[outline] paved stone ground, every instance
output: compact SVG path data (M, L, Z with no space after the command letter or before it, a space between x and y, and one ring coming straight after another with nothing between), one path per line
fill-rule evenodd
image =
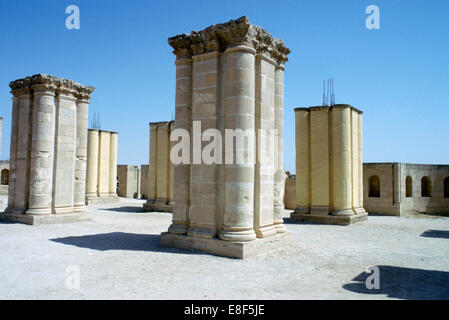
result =
M59 225L28 226L20 224L0 223L0 299L384 299L388 298L411 299L449 298L449 218L424 216L402 217L370 216L368 222L347 227L292 223L285 219L292 243L280 251L243 260L225 258L170 248L159 247L159 234L168 229L171 219L170 213L146 213L141 210L143 200L122 199L120 204L90 206L94 221ZM380 290L369 290L365 288L366 268L373 265L380 266ZM67 289L66 284L77 267L80 273L80 289Z

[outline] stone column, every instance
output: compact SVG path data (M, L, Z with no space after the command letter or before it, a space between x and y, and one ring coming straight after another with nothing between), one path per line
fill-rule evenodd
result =
M192 82L192 61L191 57L190 40L183 38L175 38L170 44L175 47L175 53L177 57L176 63L176 89L175 106L176 110L175 115L175 129L184 129L191 135ZM167 232L174 234L187 234L189 215L190 177L190 163L188 164L178 164L174 165L174 176L176 180L173 189L174 202L173 209L173 221Z
M283 200L285 189L284 151L283 145L284 127L284 64L277 64L275 74L275 115L274 126L277 131L277 150L274 155L277 161L276 161L274 181L274 223L277 233L285 233L287 230L283 223L283 219L284 207Z
M333 209L332 214L335 215L349 216L354 214L353 209L353 193L355 185L357 182L353 177L353 160L358 154L353 152L353 149L351 144L354 140L354 136L352 137L351 117L353 113L350 106L336 105L331 108L332 116L332 173Z
M99 130L99 151L98 188L98 197L109 197L109 167L110 159L109 161L110 151L110 132Z
M170 159L170 152L175 142L171 141L170 142L170 137L171 133L174 129L175 126L174 121L171 121L169 127L169 133L168 137L169 141L168 160L168 189L167 194L168 192L167 200L169 205L173 205L173 179L174 169L172 161Z
M311 214L324 215L328 215L330 203L329 194L330 196L329 175L329 107L310 107L310 127L311 167L311 176L313 177L311 180Z
M358 159L357 157L358 165L358 172L356 173L358 176L358 193L357 206L356 210L357 214L361 214L366 213L366 212L363 206L363 143L362 136L363 138L362 125L362 111L358 110L358 118L357 116L358 124Z
M18 134L19 120L18 113L19 115L19 107L20 101L18 95L20 93L14 90L11 91L14 96L12 99L13 104L12 111L11 132L10 149L9 174L8 197L8 206L4 212L14 212L15 204L15 193L16 177L17 155Z
M245 46L237 46L226 49L225 53L227 62L226 71L226 92L225 127L227 130L232 129L237 129L248 130L249 134L255 135L255 67L255 55L256 51L253 48ZM254 229L254 163L246 157L244 164L235 164L237 159L234 159L234 164L225 164L225 170L224 174L225 184L225 201L224 208L223 227L219 235L220 239L230 241L247 241L254 240L256 236ZM255 155L255 150L247 149L248 154L252 152L253 160ZM235 153L242 151L236 146ZM230 146L225 146L225 153Z
M34 91L34 95L32 115L32 135L29 192L29 198L28 209L25 214L32 215L47 215L52 213L52 196L53 176L54 154L55 107L55 86L46 81L46 79L41 79L40 83L31 86Z
M257 150L255 168L255 185L254 226L257 237L261 238L272 236L277 233L274 223L274 219L279 216L282 221L283 204L279 211L279 197L284 183L279 183L278 176L283 173L278 161L278 156L283 156L278 154L278 144L281 133L278 128L279 124L283 119L283 112L281 102L278 97L279 91L278 85L276 82L276 61L264 55L256 55L256 106L255 110L257 135L256 136L256 146Z
M150 139L149 158L148 181L148 203L153 203L156 201L157 191L157 154L158 128L157 123L150 123Z
M52 189L53 199L53 213L58 214L69 213L73 212L75 201L79 204L78 194L75 190L79 183L76 174L76 169L80 170L83 168L78 168L77 149L77 143L75 142L78 138L77 133L77 111L76 98L74 94L77 90L72 90L69 86L64 85L56 90L56 103L57 105L55 119L55 137L53 183ZM84 206L85 196L83 191L83 198L80 204Z
M169 150L169 122L158 122L157 137L157 149L156 156L157 154L156 177L156 203L163 204L167 204L168 192L168 172Z
M116 181L117 183L117 162L118 140L118 133L116 132L110 132L110 144L109 167L109 183L108 185L109 197L117 197L116 186L117 186Z
M302 214L306 214L310 213L310 168L311 167L310 160L310 110L307 108L297 108L294 110L295 114L295 136L296 158L296 206L295 213Z
M86 192L86 197L90 199L97 198L98 167L98 163L99 159L98 160L99 144L99 131L96 129L88 129L88 153L87 158L88 162L87 167Z
M87 145L88 123L88 114L90 95L94 90L94 88L89 86L85 87L79 88L79 92L77 104L76 123L77 123L76 132L76 151L75 174L75 182L74 205L74 212L83 212L87 211L85 204L86 173L87 163Z
M211 138L211 142L202 140L201 134L217 128L217 120L220 106L218 98L218 89L220 54L217 50L206 53L201 53L193 56L193 70L192 74L193 82L192 117L193 126L198 125L198 130L193 129L191 138L193 146L192 151L193 161L190 167L190 204L189 213L190 223L188 233L189 236L205 238L211 238L215 237L217 233L216 226L216 190L217 186L216 175L217 165L213 163L208 164L203 162L202 157L202 151L205 146L212 142L216 137Z

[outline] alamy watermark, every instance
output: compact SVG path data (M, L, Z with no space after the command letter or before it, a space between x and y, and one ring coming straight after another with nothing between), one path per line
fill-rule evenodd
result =
M170 154L170 160L174 165L183 164L254 164L257 160L267 165L274 164L274 156L278 150L278 129L258 129L256 135L256 129L224 129L224 139L221 131L214 128L210 128L202 132L201 127L201 121L193 121L192 130L192 136L187 130L179 128L172 131L170 137L170 141L177 142L171 149ZM203 147L203 142L209 142L208 144Z
M371 274L366 278L365 283L366 288L370 290L375 289L380 289L380 271L378 266L371 266L367 268L365 272L369 274Z
M368 5L365 10L365 13L370 15L365 19L365 24L366 28L370 30L375 29L380 29L380 10L378 6L374 5Z
M66 7L65 13L70 15L66 17L65 25L68 30L75 30L73 29L79 30L80 28L80 10L78 6L76 5L70 5Z
M65 285L66 289L71 290L79 290L80 286L80 271L79 266L75 265L70 265L66 267L65 272L68 275L65 280Z

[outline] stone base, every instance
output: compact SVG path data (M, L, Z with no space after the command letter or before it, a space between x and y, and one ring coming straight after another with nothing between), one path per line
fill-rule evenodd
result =
M86 204L90 205L91 204L101 204L116 203L120 201L120 198L118 197L94 197L90 198L86 198Z
M144 211L151 212L173 212L173 205L171 204L166 204L150 203L146 202L148 203L144 203L143 208Z
M345 216L323 215L319 215L299 213L292 212L290 216L290 220L295 221L302 221L315 223L322 224L348 225L358 222L365 221L367 220L368 215L366 212L355 215L349 216Z
M63 214L36 215L30 215L9 213L3 212L5 213L0 213L0 221L6 221L18 223L22 223L30 225L52 224L63 223L69 223L83 221L88 221L92 220L92 215L88 212L71 213Z
M265 238L258 238L255 240L247 242L237 242L225 241L215 238L211 239L192 237L184 235L178 235L166 232L161 234L160 246L175 247L180 249L198 251L211 254L233 258L243 259L248 257L262 254L279 249L288 244L290 238L288 233L279 234Z

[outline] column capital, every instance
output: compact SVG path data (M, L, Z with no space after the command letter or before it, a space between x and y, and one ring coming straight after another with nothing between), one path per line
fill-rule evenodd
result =
M167 43L174 48L173 53L180 59L215 51L223 52L229 48L242 46L253 48L257 54L264 54L275 61L281 69L288 59L287 56L290 52L282 40L275 38L263 28L251 24L246 16L244 16L236 20L231 20L227 22L210 26L200 31L193 31L189 34L182 34L169 38Z

